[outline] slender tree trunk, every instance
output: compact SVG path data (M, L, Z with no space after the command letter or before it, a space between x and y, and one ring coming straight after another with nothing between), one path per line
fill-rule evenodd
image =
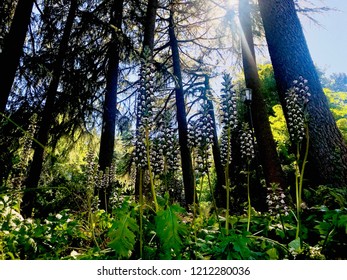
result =
M259 158L262 166L267 187L271 187L272 182L278 184L282 189L286 189L286 183L285 178L277 152L270 125L265 102L261 91L261 87L256 62L251 19L251 8L249 0L239 0L239 10L242 40L241 41L243 66L246 86L254 91L251 106L251 111L255 133L257 140L259 151ZM266 192L260 188L253 190L257 192L255 197L262 198L257 202L262 209L266 204Z
M155 26L156 20L156 16L158 5L158 0L149 0L147 5L146 18L144 25L144 36L143 41L142 56L144 52L147 48L149 51L150 59L152 59L154 47ZM144 175L144 172L140 172L139 168L138 167L136 171L135 192L135 193L136 198L139 194L139 190L140 174ZM136 133L138 134L139 119L137 119L136 122ZM142 182L144 181L142 177Z
M19 63L19 61L23 51L23 47L30 20L34 0L19 0L15 11L10 30L5 39L2 53L0 55L0 112L4 112L12 86Z
M216 204L219 206L225 205L225 189L222 187L225 186L225 180L224 169L221 162L221 155L217 132L216 121L215 117L213 104L212 100L211 100L207 98L209 109L208 113L210 114L213 122L214 127L213 132L213 140L212 151L217 179L216 187L214 192L216 200ZM210 90L209 78L206 74L205 79L205 86L206 92Z
M347 147L337 126L332 114L329 109L328 103L323 91L306 42L300 22L295 10L295 6L293 0L258 0L265 31L266 38L274 70L275 77L285 115L288 123L288 118L284 100L286 91L292 86L292 82L301 76L308 80L311 96L307 108L309 120L309 130L310 142L308 167L315 169L310 178L315 184L329 184L342 187L347 187Z
M72 0L69 12L63 34L55 63L54 63L52 79L48 88L46 101L44 107L41 117L38 134L36 138L41 145L34 143L34 154L28 177L26 181L26 187L23 198L22 209L22 214L26 217L30 217L35 203L36 192L42 169L44 157L44 147L48 144L49 134L49 130L54 120L54 108L57 90L63 66L64 56L68 49L69 39L78 5L77 4L77 0Z
M178 43L175 32L174 27L173 10L170 11L169 28L170 45L172 53L173 68L175 79L175 94L176 100L177 118L179 137L179 141L181 156L181 160L184 186L186 203L191 204L193 203L194 195L194 181L192 161L191 154L188 145L188 138L187 115L185 106L183 86L181 71Z
M103 113L103 119L99 157L99 164L100 170L104 171L112 165L114 151L115 137L115 133L117 105L118 72L119 71L120 55L120 41L118 38L122 26L123 16L123 0L114 0L111 12L111 19L110 24L114 25L119 30L112 30L112 36L111 41L108 47L107 60L108 64L107 75L107 80ZM105 189L99 190L100 208L106 210L110 193L110 186L105 186Z

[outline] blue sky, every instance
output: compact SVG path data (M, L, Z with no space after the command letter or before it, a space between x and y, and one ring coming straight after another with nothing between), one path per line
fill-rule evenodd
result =
M307 20L302 20L302 23L307 41L313 61L318 67L324 70L328 77L331 73L342 72L347 73L347 0L325 0L324 2L316 0L312 2L317 2L317 5L325 5L331 8L335 8L341 11L335 11L325 12L315 15L315 19L319 22L321 26L319 26Z

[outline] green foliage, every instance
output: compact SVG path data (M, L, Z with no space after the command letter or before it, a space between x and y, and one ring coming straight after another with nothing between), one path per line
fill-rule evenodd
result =
M109 247L113 249L115 254L118 259L125 258L129 258L133 249L135 245L136 239L136 235L138 228L136 220L133 216L135 211L130 209L130 205L128 202L124 202L120 208L118 208L116 213L117 215L113 222L112 221L112 226L108 233L108 237L112 240L108 244Z
M223 216L216 216L209 202L203 202L195 220L192 219L191 213L187 212L177 204L171 204L167 194L161 204L161 210L155 213L149 208L145 208L144 217L144 259L268 259L347 259L347 210L342 203L340 209L329 208L325 206L310 208L302 211L302 235L300 239L296 239L296 221L292 212L287 216L273 216L253 211L250 232L247 231L247 215L235 215L229 216L230 229L226 236L223 225L225 221ZM3 195L0 204L0 259L135 259L139 258L137 250L139 229L137 222L139 206L127 199L113 209L112 215L100 210L93 210L93 221L87 221L85 216L65 210L55 214L50 214L45 220L33 219L24 219L14 208L17 203ZM318 202L325 202L333 206L345 201L343 193L335 192L327 187L321 186L315 194L323 197ZM328 199L335 196L334 202ZM195 237L193 228L197 229Z
M306 194L306 198L307 202L311 205L323 205L329 208L330 209L342 209L346 207L347 207L347 203L346 199L347 195L347 190L345 189L341 189L327 186L323 185L321 185L317 187L316 188L307 190Z
M187 234L187 230L186 226L182 222L179 214L186 212L183 208L176 204L171 205L167 204L165 209L159 211L155 218L156 228L156 232L159 238L161 243L160 248L160 256L165 259L180 258L180 254L183 246L183 239Z
M347 108L346 104L347 96L347 92L334 92L329 89L324 89L324 91L327 97L329 103L330 109L331 110L336 121L337 125L341 132L345 140L347 141Z
M200 152L197 166L202 164L204 173L197 176L197 204L187 211L171 201L181 201L182 171L178 168L169 169L169 157L174 167L179 166L178 147L175 142L177 121L174 97L175 78L170 73L170 52L166 50L165 36L160 36L154 57L155 65L143 69L140 81L134 81L134 74L140 63L136 48L141 45L142 31L138 20L144 19L144 1L123 1L128 15L123 17L122 30L110 26L117 34L118 54L122 62L117 87L117 125L121 134L116 137L114 155L115 169L109 172L100 172L94 151L88 162L88 149L95 151L99 145L100 117L104 102L103 93L109 77L105 76L105 66L109 65L105 59L108 41L110 13L116 15L107 1L84 1L83 12L78 14L60 77L59 91L54 105L54 121L50 129L50 147L45 147L45 158L39 186L35 192L35 218L23 218L20 205L27 173L33 152L30 142L36 141L30 126L35 124L35 114L40 114L51 75L66 12L65 1L57 1L51 8L48 1L38 1L36 7L44 12L48 23L42 24L40 16L30 27L32 37L28 43L38 47L34 50L25 44L22 67L13 85L13 93L8 102L6 110L10 117L0 115L0 176L1 180L0 199L0 259L243 259L347 259L347 231L346 190L323 185L314 189L304 188L304 200L307 206L302 209L300 238L296 238L298 216L291 211L285 216L257 211L251 207L251 196L246 204L246 192L239 171L231 172L238 164L240 138L231 139L235 145L231 153L226 153L227 173L225 182L226 209L216 207L211 180L217 174L205 156L209 153L205 146ZM290 151L290 142L285 120L278 96L272 65L259 65L262 92L268 107L272 130L286 175L295 175L294 156ZM204 78L218 76L218 70L208 66L212 52L206 51L195 57L183 56L183 80L187 113L193 120L198 107L194 95L208 92L209 101L217 103ZM335 91L325 90L333 114L343 136L347 141L347 105L346 74L332 74L325 84ZM137 141L142 142L144 150L137 151L138 160L144 160L143 197L134 196L135 174L134 137L132 130L135 102L142 117L137 124L144 124L144 130L138 128ZM224 90L226 101L219 104L224 111L223 122L230 119L244 105L229 96L230 90ZM199 123L200 129L192 137L204 135L213 128L209 104L203 101L203 120ZM168 142L159 149L165 171L152 178L152 168L162 165L153 155L155 136ZM102 188L112 191L108 212L98 208L98 192ZM196 1L188 7L198 15L189 16L191 23L211 7L204 1ZM3 1L10 12L5 17L5 30L9 29L15 1ZM161 117L169 112L168 125L161 123ZM230 145L229 138L227 144L221 140L221 151ZM165 130L161 134L160 127L172 128L172 134ZM180 33L183 40L188 33L182 28ZM232 17L236 15L232 8L227 14ZM183 50L191 48L187 40ZM212 137L208 138L204 146L211 143ZM215 38L222 43L226 37ZM110 179L114 174L118 181ZM38 120L46 117L38 115ZM226 113L225 108L233 109ZM158 195L159 205L155 200Z
M316 238L319 240L317 246L319 246L321 254L325 256L328 259L346 259L347 257L347 213L347 208L331 210L325 206L315 207L317 208L312 209L312 213L308 216L305 222L307 226L313 227L315 231L311 234L315 234Z
M226 236L221 236L216 245L215 254L215 259L229 259L244 260L259 259L262 254L258 252L254 251L254 241L249 236L247 231L240 232L234 231L232 233Z
M258 72L261 83L262 94L263 94L266 101L266 103L268 107L268 112L269 112L271 116L273 113L272 108L277 105L279 104L279 100L277 90L276 81L275 81L273 69L271 64L267 64L263 65L258 65L259 69Z
M347 143L347 118L344 118L342 119L337 120L337 126L341 132L343 137Z
M90 138L70 139L61 138L54 152L50 151L46 159L40 188L38 190L38 205L47 216L33 219L24 219L20 214L20 190L15 196L7 190L1 192L0 209L0 259L193 259L334 259L338 258L346 259L347 246L345 241L347 232L346 191L326 186L320 186L314 189L305 188L303 196L308 206L302 210L301 237L296 239L297 224L296 217L291 210L287 216L281 215L273 216L266 212L260 213L251 208L252 222L248 223L247 215L241 213L247 204L241 198L237 198L234 188L230 189L230 194L235 200L240 213L226 213L226 209L217 209L212 201L209 176L215 177L214 167L208 169L208 173L198 179L198 202L194 214L171 201L180 201L167 194L160 198L160 191L174 193L178 185L182 184L179 171L164 181L162 173L155 179L159 205L158 212L153 211L150 197L145 197L142 209L142 227L139 226L140 206L128 194L133 192L134 179L133 168L133 146L131 137L123 136L116 140L115 155L115 167L117 180L112 197L113 202L108 213L98 208L95 192L101 187L104 178L97 168L97 159L92 152L92 158L88 160L87 148L95 147L95 136ZM272 130L284 168L290 175L294 174L294 156L289 151L290 143L282 108L271 95L267 97L271 105L273 114L270 118ZM347 115L345 103L347 93L326 91L331 109L342 133L347 136ZM271 66L265 66L260 70L265 88L275 92ZM15 166L19 166L25 157L21 147L14 160ZM144 178L144 193L148 192L148 176ZM70 146L70 140L76 141L76 145ZM23 183L25 176L21 173Z
M289 161L293 161L290 158L289 151L288 149L290 141L288 132L283 111L281 105L275 105L273 108L273 112L274 112L273 116L270 116L269 119L273 136L277 144L277 148L280 155L283 159L289 159Z
M0 246L2 259L59 259L60 256L68 254L70 245L85 238L79 221L75 219L65 210L55 215L50 215L42 222L39 220L25 219L16 211L12 209L7 205L8 199L3 196L0 206L1 219L0 220L0 236L2 236Z

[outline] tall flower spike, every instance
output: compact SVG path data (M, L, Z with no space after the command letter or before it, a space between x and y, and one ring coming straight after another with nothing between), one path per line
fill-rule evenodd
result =
M188 137L190 146L193 147L205 147L213 143L213 134L214 126L213 122L212 117L209 112L209 106L207 100L203 100L198 114L199 117L195 120L190 122L189 133Z
M293 85L286 93L285 99L287 107L288 113L288 128L290 136L293 142L297 143L302 141L305 135L305 109L306 105L309 101L309 98L311 95L309 91L309 87L307 85L307 80L300 76L298 80L293 80Z
M163 150L162 145L160 140L160 136L158 137L156 137L153 141L153 147L151 155L151 159L153 171L154 174L157 175L161 174L163 171L164 162L163 159Z
M146 148L144 140L144 138L141 139L141 136L143 136L143 133L139 133L141 134L137 137L137 139L135 143L134 160L137 166L144 168L147 166L146 155Z
M240 137L241 145L241 156L246 159L249 160L253 159L255 156L255 152L254 148L255 140L253 136L253 134L251 130L246 123L245 125L244 123L243 132Z
M140 167L145 168L147 164L146 158L146 154L145 133L146 128L148 129L152 122L154 99L154 82L153 82L155 70L153 65L148 59L144 59L141 67L140 74L139 93L137 103L137 118L139 122L138 126L138 130L135 144L134 159L136 164Z
M165 123L163 129L163 134L161 138L161 147L163 151L163 154L166 158L168 172L175 171L179 169L179 148L176 129L172 128L170 123Z
M221 97L221 110L222 120L221 120L223 127L233 129L237 128L236 127L238 122L237 117L237 110L236 93L234 89L233 90L234 85L232 83L232 79L230 75L228 74L224 74L223 79L222 85L223 85Z
M188 143L191 148L197 148L196 171L200 173L204 174L210 166L209 161L209 152L210 147L213 142L214 126L212 118L209 111L209 105L206 99L203 99L200 104L200 108L198 114L198 118L190 122L189 126L188 135Z
M152 122L153 108L155 98L154 97L154 73L155 73L153 64L148 62L149 61L144 61L141 68L140 75L140 80L139 93L137 107L137 115L141 125L147 126Z
M231 148L231 132L236 128L238 123L237 114L237 106L236 93L233 88L232 79L229 74L224 74L223 78L222 87L223 85L220 103L221 105L221 117L222 115L221 121L222 125L221 148L221 160L223 165L227 165L227 162L231 163L232 156L230 146Z

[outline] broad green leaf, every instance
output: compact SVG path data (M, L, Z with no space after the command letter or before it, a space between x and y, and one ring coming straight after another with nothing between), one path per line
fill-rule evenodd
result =
M114 250L119 258L125 258L129 257L130 253L133 249L136 241L136 237L135 233L139 230L135 219L131 216L131 212L126 208L121 208L117 213L117 217L109 231L108 234L112 241L108 243L108 246Z
M168 205L166 209L158 212L155 219L156 225L156 230L161 242L162 248L166 258L171 258L170 252L173 251L177 255L181 251L182 245L182 238L187 234L187 230L185 225L181 222L179 217L178 217L177 213L185 211L184 209L177 205Z
M289 243L288 245L289 247L294 249L295 251L299 251L301 246L300 241L300 237L297 238Z

